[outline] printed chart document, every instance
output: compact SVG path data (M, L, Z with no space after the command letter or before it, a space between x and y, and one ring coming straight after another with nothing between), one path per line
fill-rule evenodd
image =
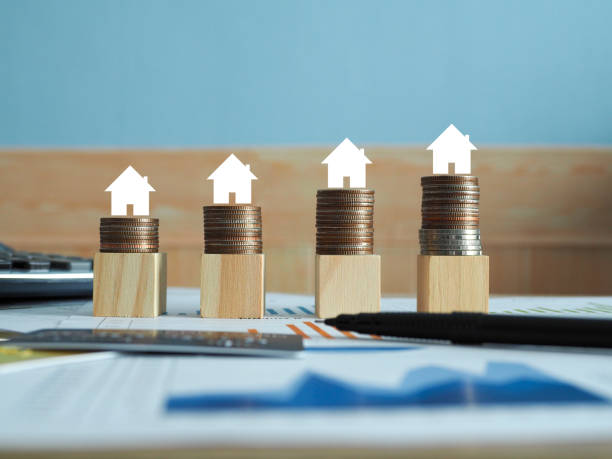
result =
M204 356L153 356L121 354L111 358L32 368L0 374L0 445L5 448L69 448L231 446L413 446L527 442L607 441L612 430L612 352L509 346L463 346L341 333L314 320L312 296L269 294L265 320L204 320L198 317L198 289L170 289L167 315L154 319L93 318L90 302L66 302L49 306L0 310L0 328L27 331L45 327L219 330L295 333L304 335L306 349L300 357L288 359ZM612 297L549 297L501 298L491 298L491 312L511 314L560 314L612 318ZM383 299L383 310L415 310L415 298Z

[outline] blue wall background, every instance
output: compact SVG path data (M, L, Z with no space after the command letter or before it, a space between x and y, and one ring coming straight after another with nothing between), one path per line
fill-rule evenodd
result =
M478 143L612 144L612 1L489 1L236 1L138 0L70 1L0 0L0 146L193 146L263 144L335 143L347 136L359 143L428 143L452 121Z

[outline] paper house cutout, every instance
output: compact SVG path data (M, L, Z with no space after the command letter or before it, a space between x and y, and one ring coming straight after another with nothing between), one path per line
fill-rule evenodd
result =
M250 165L244 165L233 153L207 178L214 181L213 199L215 204L229 204L229 193L235 193L235 200L236 204L247 204L251 203L251 181L258 178L250 171Z
M454 163L455 167L455 174L469 174L471 171L471 151L478 149L469 141L469 135L463 135L452 123L426 150L433 150L433 174L448 174L448 169L449 163Z
M132 166L128 166L107 188L105 191L111 193L111 215L122 216L127 215L127 205L133 205L133 215L145 216L149 214L149 193L156 191L148 182L148 177L140 175Z
M328 188L343 188L344 177L349 177L349 186L352 188L362 188L366 186L366 165L373 163L364 155L364 149L358 149L347 137L321 162L328 165Z

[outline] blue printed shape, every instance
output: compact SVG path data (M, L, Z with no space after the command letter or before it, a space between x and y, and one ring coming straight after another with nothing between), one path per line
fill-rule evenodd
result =
M392 388L358 385L308 371L284 391L274 391L173 396L168 399L166 407L169 412L192 411L212 411L241 409L264 410L270 409L299 410L421 407L427 406L514 405L593 403L610 403L607 399L571 384L552 377L523 364L493 362L488 364L484 376L446 368L431 366L416 369L407 373L398 388Z

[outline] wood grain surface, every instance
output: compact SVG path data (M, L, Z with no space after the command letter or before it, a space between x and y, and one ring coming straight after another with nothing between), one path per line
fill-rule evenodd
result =
M110 195L103 190L131 163L157 190L151 194L151 214L160 218L160 250L168 253L168 285L200 286L200 260L202 249L202 206L212 202L212 183L205 179L231 152L250 165L258 180L253 182L253 200L262 207L268 291L314 293L315 190L326 187L326 167L320 163L333 147L266 147L189 150L0 150L0 241L25 250L60 252L91 256L97 251L99 218L110 214ZM491 293L534 294L612 294L612 148L537 148L489 147L481 145L473 155L473 171L481 180L481 229L485 253L490 256ZM375 221L375 252L382 256L382 294L415 294L416 286L417 231L420 225L420 177L431 173L431 153L420 147L365 145L366 154L374 163L368 167L368 185L376 190Z
M381 286L381 257L377 255L316 255L315 262L315 308L316 316L320 318L328 318L343 314L372 313L380 312Z
M162 253L96 253L94 257L94 283L93 300L94 316L129 317L156 317L166 312L166 291L167 265L166 254Z
M443 256L417 255L417 311L432 313L471 312L488 313L489 291L489 257L485 255L481 256Z
M261 254L208 254L202 254L201 261L201 279L200 306L201 316L207 318L226 318L230 319L253 318L263 318L265 306L264 277L265 255Z

